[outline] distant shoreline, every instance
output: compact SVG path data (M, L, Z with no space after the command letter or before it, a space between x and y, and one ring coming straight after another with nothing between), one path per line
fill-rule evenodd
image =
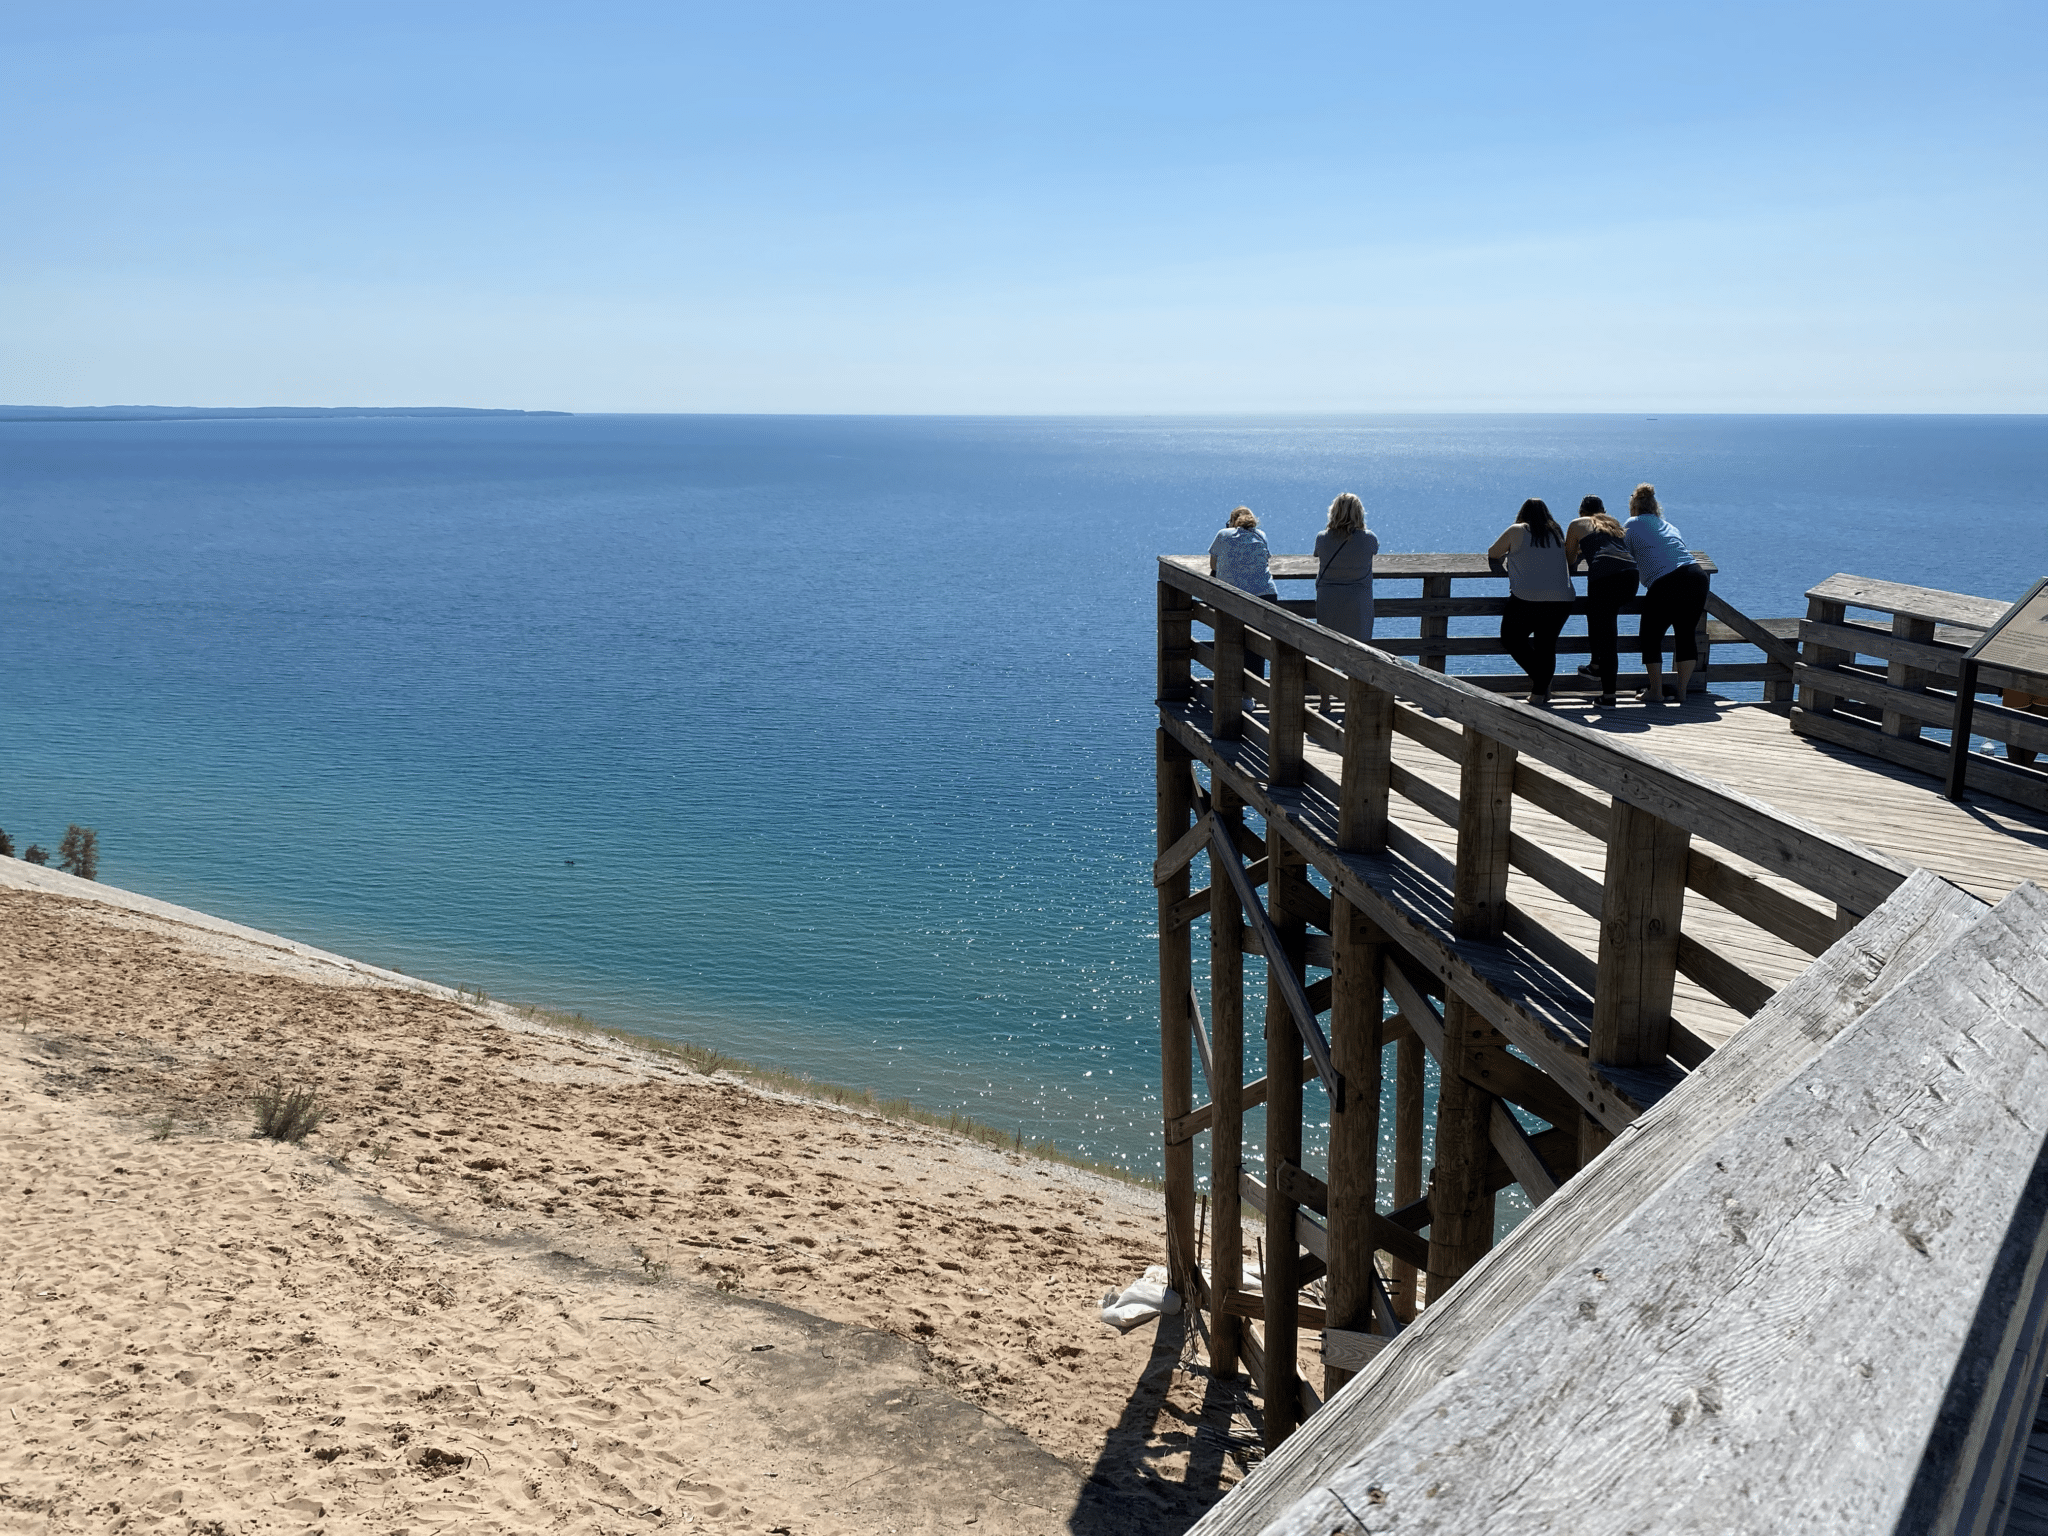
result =
M78 422L230 419L363 417L380 418L427 417L562 417L574 414L566 411L449 407L188 407L138 406L52 407L0 405L0 422Z

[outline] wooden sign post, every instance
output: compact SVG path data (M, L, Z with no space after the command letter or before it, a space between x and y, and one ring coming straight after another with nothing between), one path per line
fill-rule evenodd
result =
M2048 577L2040 580L1980 637L1962 658L1946 784L1947 799L1959 800L1964 792L1972 721L1980 663L2048 678Z

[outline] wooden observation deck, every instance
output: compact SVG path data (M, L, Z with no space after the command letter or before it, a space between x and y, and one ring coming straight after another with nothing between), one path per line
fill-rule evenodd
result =
M1720 1497L1717 1529L2003 1529L2008 1519L2048 1355L2048 895L2048 773L1981 757L1961 802L1942 796L1940 749L1920 737L1951 714L1962 649L2004 605L1839 576L1813 590L1808 618L1758 621L1713 598L1694 695L1679 705L1529 708L1519 675L1453 676L1452 659L1501 655L1497 639L1449 633L1452 619L1500 612L1499 596L1459 596L1456 583L1500 575L1475 555L1385 556L1375 576L1381 637L1368 646L1311 623L1312 603L1256 599L1209 576L1205 558L1159 562L1158 862L1165 1179L1171 1266L1222 1377L1250 1367L1270 1456L1197 1530L1640 1530L1643 1499ZM1245 1080L1245 956L1266 960L1265 1076ZM1985 704L1977 734L2048 752L2048 721ZM1496 1248L1495 1196L1519 1184L1536 1213ZM1319 1170L1304 1152L1304 1094L1322 1094L1330 1141ZM1587 1459L1577 1424L1610 1422L1627 1456ZM1265 1108L1264 1157L1246 1158L1245 1111ZM1195 990L1194 935L1208 927L1208 995ZM1196 1159L1205 1137L1209 1200L1198 1224ZM1320 1392L1297 1363L1320 1334ZM1312 561L1279 557L1281 581L1313 577ZM1712 688L1755 683L1761 702L1735 703ZM1990 689L2048 680L1986 673Z

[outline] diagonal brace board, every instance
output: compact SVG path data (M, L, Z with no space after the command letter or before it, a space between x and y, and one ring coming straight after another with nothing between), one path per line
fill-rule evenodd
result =
M1344 1109L1343 1079L1334 1068L1328 1045L1300 982L1287 964L1269 965L1269 976L1276 982L1327 1093L1333 1110ZM1211 816L1209 820L1212 863L1221 867L1230 879L1244 913L1258 937L1264 954L1271 958L1286 953L1263 904L1259 900L1223 825Z

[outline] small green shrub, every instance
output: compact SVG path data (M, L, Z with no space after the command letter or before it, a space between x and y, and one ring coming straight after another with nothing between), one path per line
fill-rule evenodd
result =
M4 830L0 828L0 857L12 858L15 853L15 846L13 840Z
M23 854L24 860L32 864L41 865L47 865L49 858L49 852L37 844L30 844Z
M253 1099L258 1119L254 1134L289 1143L299 1143L328 1117L328 1109L320 1103L316 1089L299 1088L288 1091L275 1081Z

